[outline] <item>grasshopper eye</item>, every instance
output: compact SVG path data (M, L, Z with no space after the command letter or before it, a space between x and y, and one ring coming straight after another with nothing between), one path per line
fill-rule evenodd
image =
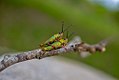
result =
M59 32L59 34L62 34L62 32Z

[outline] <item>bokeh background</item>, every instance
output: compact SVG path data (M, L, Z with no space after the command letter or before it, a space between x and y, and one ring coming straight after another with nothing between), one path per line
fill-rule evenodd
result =
M78 54L73 54L63 55L67 58L69 58L77 61L81 61L96 68L109 74L117 78L119 78L119 46L118 38L119 30L119 17L118 0L113 0L111 3L111 0L82 0L30 0L0 0L0 55L1 55L8 52L25 51L34 49L39 48L39 44L42 43L55 33L61 31L61 22L64 21L66 26L65 27L72 24L73 26L68 30L71 32L76 32L77 34L73 36L80 36L82 40L88 43L93 44L98 42L108 37L115 36L117 36L117 38L107 46L107 51L103 53L97 53L93 55L89 56L85 58L81 58Z

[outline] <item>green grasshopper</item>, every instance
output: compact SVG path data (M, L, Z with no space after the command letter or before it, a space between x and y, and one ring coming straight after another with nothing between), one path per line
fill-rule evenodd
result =
M42 44L40 44L41 49L42 47L46 47L53 43L54 42L55 42L63 38L64 32L70 27L68 27L64 30L63 31L64 23L63 21L62 24L62 31L56 34L55 34Z
M68 39L60 39L60 40L51 44L51 46L43 47L42 50L45 51L49 51L53 50L58 49L64 46L68 43Z
M42 50L45 51L49 51L61 48L62 47L68 43L68 39L60 39L59 41L55 42L52 44L50 45L52 46L43 47Z
M43 51L49 51L61 48L67 45L68 41L69 36L68 38L68 31L67 33L67 37L66 38L62 38L57 41L53 43L49 46L45 47L42 48ZM70 34L71 37L72 34L74 33Z

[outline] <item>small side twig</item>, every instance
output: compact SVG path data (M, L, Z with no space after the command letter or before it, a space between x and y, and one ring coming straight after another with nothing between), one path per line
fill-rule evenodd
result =
M41 50L42 49L31 50L33 51L22 52L17 54L11 55L5 55L3 59L3 60L0 61L0 72L7 68L8 67L16 63L17 63L33 59L40 59L51 56L58 55L63 53L67 53L72 51L76 52L80 52L78 53L82 52L86 52L95 53L96 51L103 52L105 51L105 46L106 46L108 41L106 40L104 40L96 44L92 45L90 45L86 43L82 42L78 43L80 42L73 42L70 44L69 44L63 48L61 48L59 49L46 52Z

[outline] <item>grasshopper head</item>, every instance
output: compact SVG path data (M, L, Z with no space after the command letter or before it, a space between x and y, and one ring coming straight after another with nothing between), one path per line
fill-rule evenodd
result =
M66 37L64 40L64 44L67 44L68 43L68 39Z
M64 33L63 32L59 32L59 34L62 38Z
M40 44L40 47L43 47L43 44Z

